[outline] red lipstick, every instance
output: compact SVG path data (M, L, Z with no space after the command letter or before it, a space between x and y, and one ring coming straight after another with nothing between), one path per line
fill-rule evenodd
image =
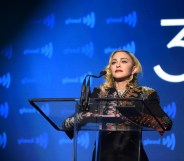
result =
M115 70L115 72L124 72L122 70L118 69L119 70Z

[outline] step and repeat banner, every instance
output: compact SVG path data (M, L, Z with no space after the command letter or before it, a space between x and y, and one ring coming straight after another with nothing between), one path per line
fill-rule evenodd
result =
M101 1L68 0L64 1L55 0L42 2L35 5L13 35L2 44L0 50L0 160L23 161L41 160L44 161L71 161L73 140L68 139L65 133L56 130L27 102L31 98L80 98L81 87L84 77L88 74L98 75L104 68L107 64L111 52L117 49L125 49L135 54L140 61L143 67L143 72L139 77L140 85L148 86L157 90L160 97L161 106L173 121L173 129L161 136L156 132L143 132L143 144L148 155L151 161L159 161L163 160L172 161L183 161L182 149L184 145L184 130L183 126L184 118L184 62L184 9L183 11L184 2L180 0L160 1L115 0ZM78 145L81 151L81 156L80 161L91 161L91 153L89 149L93 148L94 143L90 136L90 132L84 131L79 137ZM91 80L91 90L102 83L105 79L101 78ZM12 23L7 26L7 30L11 29L21 20L18 16L14 16ZM49 104L45 104L42 108L49 115L50 108ZM21 7L16 12L21 11Z

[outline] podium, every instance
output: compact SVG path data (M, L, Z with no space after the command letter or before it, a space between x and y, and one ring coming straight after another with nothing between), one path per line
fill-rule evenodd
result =
M108 146L107 142L110 141L108 137L111 135L119 136L119 134L127 136L133 136L133 140L127 144L132 144L133 149L129 148L134 151L133 152L131 157L133 157L132 161L140 161L140 155L142 139L142 131L151 130L154 129L143 127L132 119L140 116L142 111L145 106L143 99L133 98L126 99L124 98L90 98L88 104L88 105L85 109L80 107L80 100L77 98L36 98L28 100L30 103L56 130L65 132L73 135L73 153L72 157L73 161L78 161L85 154L81 154L78 144L79 144L79 139L78 137L80 132L85 131L94 132L95 134L93 139L94 141L94 148L90 155L92 161L101 161L104 156L104 149L108 149L107 146ZM61 125L65 122L68 117L73 118L73 128L66 128ZM78 121L78 115L82 113L83 116L85 116L82 121ZM119 148L123 148L122 143ZM123 144L125 143L123 140Z

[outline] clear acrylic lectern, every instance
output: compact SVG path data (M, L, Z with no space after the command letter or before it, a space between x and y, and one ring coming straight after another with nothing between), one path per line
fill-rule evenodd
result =
M106 98L102 99L98 98L90 98L86 109L83 108L82 111L79 104L80 100L76 98L36 98L34 99L30 99L29 102L55 129L60 131L64 131L73 135L73 161L79 161L80 155L85 156L85 153L81 154L80 145L89 144L84 148L92 147L88 154L90 157L89 161L91 161L93 155L93 161L100 161L101 155L101 151L104 149L101 149L101 137L103 132L112 132L116 131L123 132L132 131L136 132L138 138L135 146L137 146L135 154L138 161L140 160L140 150L142 135L142 130L148 130L142 127L138 124L134 122L134 118L139 117L144 107L144 103L142 99L132 98L127 99L121 98ZM62 124L67 118L72 116L74 119L74 125L73 129L62 128ZM87 115L82 122L78 122L77 119L78 114L82 112ZM83 136L79 138L80 132L87 132L92 133L93 137L89 136L87 138ZM109 108L114 111L113 114L108 113ZM86 140L89 143L85 143Z

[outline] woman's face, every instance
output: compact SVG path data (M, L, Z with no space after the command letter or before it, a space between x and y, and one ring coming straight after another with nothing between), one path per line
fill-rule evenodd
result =
M130 56L126 53L122 51L123 52L119 52L115 53L112 57L112 60L110 66L111 71L113 78L114 76L115 81L119 81L128 80L133 73L134 75L135 69L135 67L133 61Z

